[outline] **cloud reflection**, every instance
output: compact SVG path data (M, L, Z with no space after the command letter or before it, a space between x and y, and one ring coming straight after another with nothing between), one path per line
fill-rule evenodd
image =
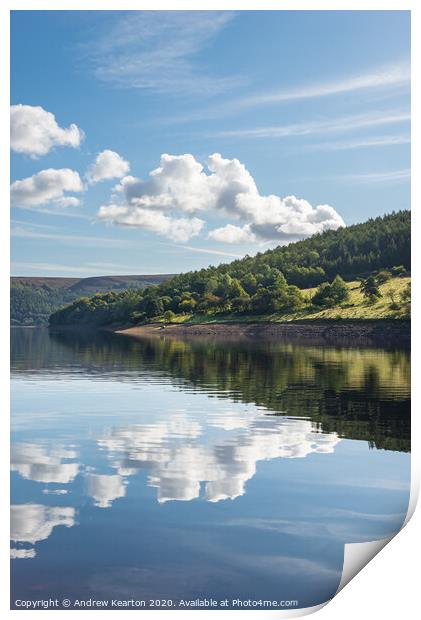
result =
M109 508L114 500L125 496L125 488L126 484L124 478L120 475L102 475L90 473L86 475L87 489L87 494L92 497L96 506L103 508Z
M135 474L138 470L145 469L149 472L148 485L157 488L157 499L160 503L172 500L188 501L201 497L206 501L215 502L227 499L234 499L244 494L246 482L255 475L257 462L279 458L303 458L313 453L332 453L340 439L336 433L320 433L309 420L295 419L262 415L261 412L242 415L228 411L207 418L206 423L191 422L185 414L178 413L152 424L139 424L111 429L107 435L97 440L100 448L109 451L119 475L125 477Z
M79 464L76 462L62 462L65 460L73 460L77 457L77 453L72 449L61 447L55 447L49 450L44 446L33 443L17 443L12 445L11 450L11 467L12 471L17 471L23 478L39 482L66 484L72 482L79 472Z
M12 543L23 543L34 545L39 541L47 539L51 534L53 530L56 526L62 525L66 527L74 527L76 511L73 507L51 507L38 504L20 504L11 506L11 532L10 536ZM11 558L30 558L35 557L36 553L34 547L28 548L15 548L11 549Z

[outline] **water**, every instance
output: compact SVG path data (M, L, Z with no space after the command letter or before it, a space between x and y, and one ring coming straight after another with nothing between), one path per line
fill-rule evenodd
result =
M240 340L235 343L160 338L140 339L101 333L50 333L44 329L12 329L12 601L54 598L74 600L110 600L168 601L162 604L177 608L181 599L248 600L296 600L301 608L323 602L334 594L341 578L344 543L368 541L388 536L399 530L407 511L410 484L409 355L407 351L366 348L333 348Z

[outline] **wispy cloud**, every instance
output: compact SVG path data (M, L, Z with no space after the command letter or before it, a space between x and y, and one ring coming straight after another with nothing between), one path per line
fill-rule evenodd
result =
M339 79L321 83L309 84L296 88L286 88L260 94L247 98L239 99L230 105L241 107L247 107L280 102L317 98L346 93L389 87L401 86L410 82L410 67L408 63L399 63L376 69L372 71L354 76Z
M242 258L245 254L241 254L215 250L185 245L175 245L171 247L175 247L193 252L214 255L224 256L234 258Z
M309 121L293 124L263 127L247 128L236 130L221 131L215 135L222 137L257 138L278 138L313 135L313 134L343 132L359 129L406 122L410 121L410 116L409 112L403 111L388 111L386 112L372 112L364 114L352 115L325 120Z
M20 205L12 205L14 209L16 209L38 213L56 216L70 218L86 220L90 221L94 219L84 214L72 212L62 208L52 209L41 207L32 207Z
M10 221L11 225L33 229L54 230L58 230L57 226L52 225L50 224L27 222L15 219L11 219Z
M399 170L382 172L378 172L357 174L339 175L334 177L335 179L360 183L375 183L398 182L405 181L410 179L411 173L410 169Z
M401 145L410 143L411 140L409 135L391 135L389 136L377 136L366 138L361 138L347 141L327 142L306 145L303 149L311 151L327 151L348 150L364 148L379 147Z
M378 92L393 94L409 89L410 79L410 66L408 62L401 62L392 64L374 69L368 72L343 78L333 79L329 81L306 84L293 87L286 87L258 93L251 96L244 95L218 104L192 111L187 114L176 117L171 117L163 120L171 123L182 123L197 120L217 118L228 116L245 109L274 104L279 104L302 100L329 97L346 94L353 94L360 95L365 91L371 95ZM163 122L162 117L159 122Z
M101 37L95 41L84 46L83 53L98 79L117 87L142 89L160 93L193 94L214 93L232 89L236 84L243 83L245 79L234 76L222 77L208 74L205 66L200 64L195 57L233 19L234 13L227 11L140 11L126 13L115 22L115 17Z
M133 244L129 241L109 238L89 236L75 235L57 234L40 232L37 230L32 230L28 228L18 226L13 228L11 232L12 237L50 240L78 246L87 246L124 248Z
M84 266L66 265L53 263L35 262L13 262L11 266L14 273L23 270L39 275L41 271L46 272L50 272L66 274L76 277L80 275L121 275L123 267L121 268L114 266L111 270L108 263L101 264L97 262L96 266Z

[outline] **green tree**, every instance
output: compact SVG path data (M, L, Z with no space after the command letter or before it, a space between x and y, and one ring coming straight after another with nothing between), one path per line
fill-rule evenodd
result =
M305 304L305 300L299 288L291 285L287 289L287 296L285 302L284 309L290 311L295 311L299 310L303 308Z
M239 312L239 313L248 311L250 307L250 297L248 296L238 296L240 297L236 297L231 300L231 307L234 312Z
M401 298L404 303L411 303L411 283L409 282L402 292L401 294Z
M338 274L331 283L325 282L320 284L312 298L312 304L325 307L334 307L346 301L349 297L349 291L343 279Z
M175 314L172 310L166 310L163 315L165 322L170 323L174 320L176 315Z
M376 281L380 284L384 283L390 279L391 279L392 275L390 271L388 270L382 270L377 273L375 277Z
M197 302L192 298L185 298L180 302L179 307L180 311L184 313L188 313L193 312L197 305Z
M237 278L233 278L229 289L229 296L231 299L239 297L249 297L247 293L242 286L240 282Z
M348 288L346 284L340 275L336 275L331 285L331 293L336 305L338 305L348 300L349 298L349 292Z
M392 274L395 276L399 277L405 275L406 271L405 267L402 265L396 265L398 266L393 266L391 269Z
M152 317L161 315L163 312L163 304L160 298L146 297L143 301L142 305L140 309L144 311L147 317L153 318Z
M248 272L241 278L241 284L244 289L249 295L253 295L256 292L257 288L257 279L252 273Z
M360 289L363 295L369 303L374 303L382 297L377 281L377 279L373 276L371 276L366 279L361 281L360 285Z

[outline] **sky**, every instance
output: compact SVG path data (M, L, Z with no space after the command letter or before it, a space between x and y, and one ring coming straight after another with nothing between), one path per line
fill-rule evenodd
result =
M410 13L405 11L221 11L13 11L11 22L11 191L12 275L77 276L174 273L218 264L390 212L410 208Z

